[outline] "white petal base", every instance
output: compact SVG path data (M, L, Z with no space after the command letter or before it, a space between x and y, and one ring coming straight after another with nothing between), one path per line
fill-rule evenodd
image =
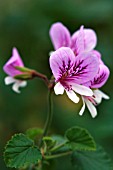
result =
M15 82L15 79L13 77L7 76L7 78L6 76L4 80L5 84L6 85L7 85L11 84Z
M71 90L69 91L66 90L66 92L70 100L71 99L74 103L78 103L79 102L79 98L75 93L75 92Z
M25 87L27 85L27 81L20 81L13 78L14 77L7 76L4 80L6 85L10 85L10 84L14 83L12 87L13 91L17 92L15 93L20 93L19 87L20 88L21 87Z
M72 89L76 92L81 95L88 96L92 96L93 95L93 91L89 88L85 86L77 84L73 84L72 87Z
M54 87L54 90L56 95L63 94L64 92L64 88L59 81Z
M13 85L12 88L16 93L20 93L21 91L19 89L20 87L24 87L28 84L27 83L26 81L21 81L21 82L17 80Z
M83 97L82 96L83 105L79 113L80 116L82 116L85 110L85 102Z
M101 91L97 89L97 90L92 91L94 92L95 99L94 97L94 100L98 103L96 104L100 104L102 100L102 98L107 99L107 101L110 97Z
M89 100L85 98L86 99L84 99L89 111L90 111L92 117L95 118L97 116L97 112L96 108Z

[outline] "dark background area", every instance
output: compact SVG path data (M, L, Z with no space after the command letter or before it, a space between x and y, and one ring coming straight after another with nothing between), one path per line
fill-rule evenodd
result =
M68 99L66 95L58 96L53 95L54 111L54 115L51 129L51 133L63 134L66 129L72 126L77 125L87 128L94 137L97 143L101 144L113 159L113 87L113 79L112 75L113 69L113 0L37 0L6 0L2 1L0 0L0 170L8 170L4 165L2 153L7 140L15 133L24 132L31 127L43 127L46 118L47 106L47 89L44 83L37 79L28 82L28 86L21 90L21 94L17 94L12 91L10 86L4 86L4 80L5 74L2 69L3 66L11 55L13 46L17 48L26 66L34 69L45 74L50 78L51 76L51 71L49 65L49 52L53 50L53 47L49 37L49 30L52 23L60 21L70 29L71 34L83 24L86 28L91 28L96 31L98 38L98 42L96 49L100 51L105 64L110 68L111 74L109 80L102 89L105 92L111 97L109 101L102 100L104 101L97 107L98 111L98 116L94 119L92 119L90 113L86 110L81 118L78 113L83 103L74 104ZM61 164L60 159L59 158L60 169L57 167L58 170L69 170L71 165ZM64 159L65 163L66 159Z

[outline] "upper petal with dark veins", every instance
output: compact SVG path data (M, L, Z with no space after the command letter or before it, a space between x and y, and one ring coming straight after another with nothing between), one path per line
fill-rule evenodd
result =
M69 75L66 79L71 82L74 82L78 84L82 84L87 82L93 79L96 75L98 71L99 67L99 59L91 52L87 53L83 53L76 57L75 60L75 64L73 68L73 72L72 70L69 78Z
M72 70L75 63L75 56L73 52L70 48L66 47L61 47L63 48L60 48L54 52L52 54L50 57L50 66L53 74L56 80L57 81L61 79L65 79L65 76L66 78L69 74L70 75L71 70Z
M106 82L109 76L110 72L107 66L103 64L101 64L99 65L99 69L98 73L91 82L91 88L99 88L103 86Z

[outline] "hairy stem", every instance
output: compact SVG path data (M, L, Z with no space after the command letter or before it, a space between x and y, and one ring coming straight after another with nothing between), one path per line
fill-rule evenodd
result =
M42 138L47 135L50 125L51 125L53 113L52 112L52 101L51 97L52 93L52 90L49 90L48 99L48 113L47 118L44 129L42 137L39 145L41 146L42 142Z
M53 152L63 147L67 142L66 140L65 142L58 145L51 149L50 152Z
M52 91L50 90L49 89L48 100L48 114L46 122L43 133L43 137L47 135L50 125L51 125L53 113L52 112L52 102L51 95Z
M43 74L36 71L33 71L32 74L33 77L37 77L43 80L44 80L44 81L48 87L49 85L49 81L46 75Z
M48 160L51 159L57 158L65 156L72 154L72 151L67 151L69 152L64 152L57 154L46 156L43 157Z

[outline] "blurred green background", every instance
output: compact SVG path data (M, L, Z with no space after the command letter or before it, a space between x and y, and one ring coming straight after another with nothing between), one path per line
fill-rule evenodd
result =
M77 125L87 128L93 135L97 143L101 144L113 159L113 88L113 76L112 78L113 66L113 0L37 0L6 0L2 1L0 0L0 78L0 148L0 170L9 170L5 166L3 160L2 153L7 140L15 133L24 132L29 128L38 126L43 128L46 117L47 107L47 89L44 83L37 79L28 82L28 86L21 90L21 94L17 94L12 91L10 86L4 86L4 80L5 74L2 69L3 66L11 55L12 47L16 46L26 66L37 70L45 74L50 78L51 74L51 71L49 67L49 52L54 50L49 37L49 30L52 23L59 21L68 27L71 33L78 29L82 25L93 29L96 31L98 38L98 43L96 49L102 53L103 60L110 69L111 73L109 80L102 89L105 92L110 96L110 101L104 101L97 107L98 111L98 116L94 119L91 118L90 113L86 110L83 116L81 118L78 114L82 104L81 102L77 105L73 104L65 95L61 96L57 96L53 95L54 111L54 115L52 124L51 133L56 133L63 134L66 129L72 126ZM55 168L59 170L71 170L71 165L69 164L61 164L59 158L60 168Z

